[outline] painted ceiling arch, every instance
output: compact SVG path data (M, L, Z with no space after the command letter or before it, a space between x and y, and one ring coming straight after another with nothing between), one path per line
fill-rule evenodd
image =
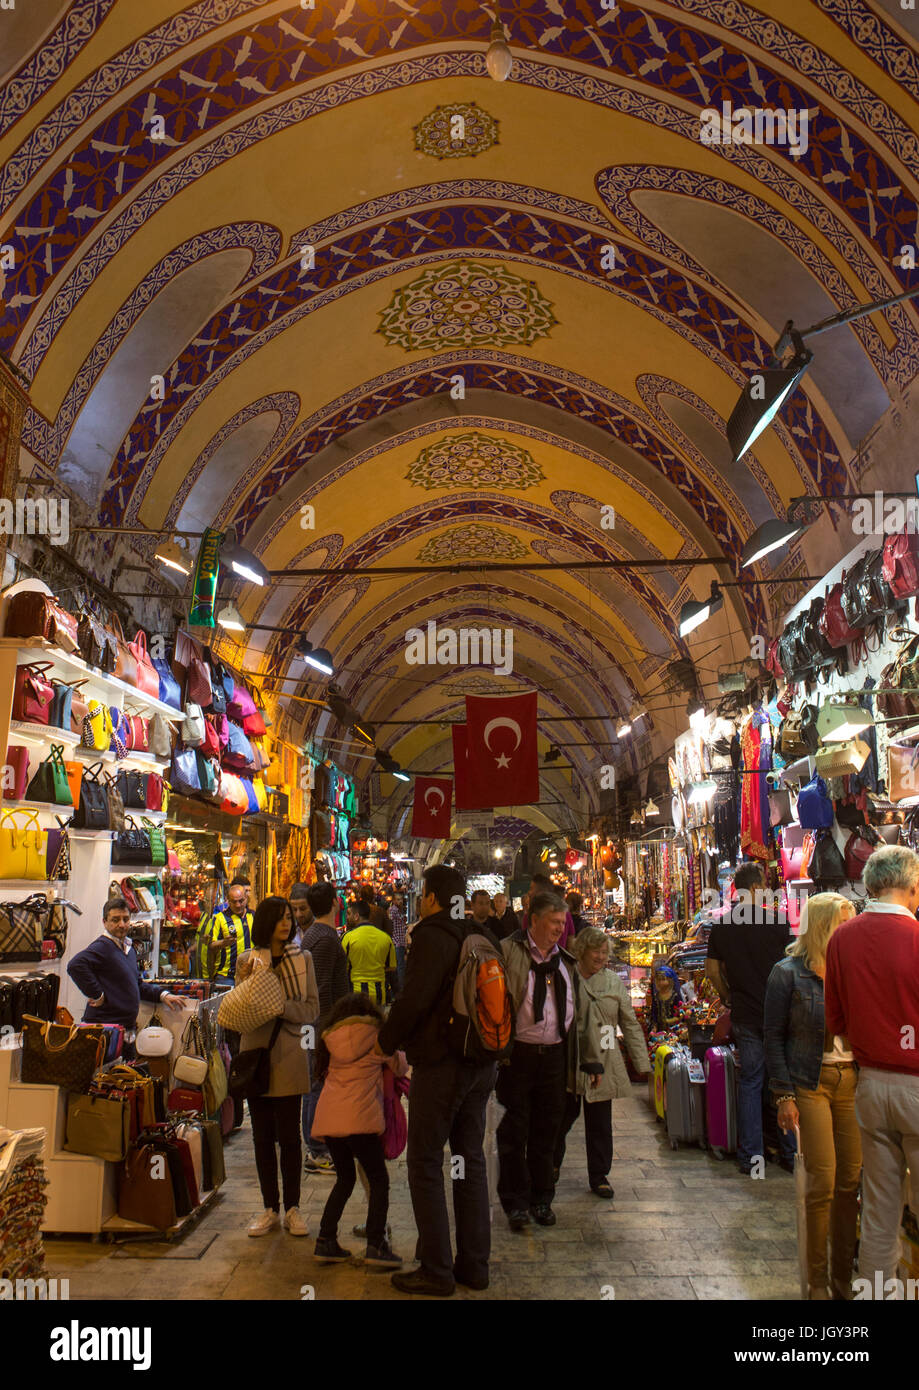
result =
M754 528L806 491L832 497L855 489L857 445L917 375L919 311L907 303L842 330L741 465L731 464L724 424L748 375L766 363L786 317L802 322L911 287L916 275L900 254L919 226L919 57L915 40L879 0L651 0L603 11L593 0L513 0L501 9L515 63L508 83L491 83L483 63L492 17L474 0L439 7L358 0L352 5L153 0L141 8L82 0L66 8L46 0L0 85L0 244L16 251L3 273L0 345L32 383L23 446L97 508L103 526L234 527L274 574L268 591L228 586L250 629L233 651L290 694L318 692L289 651L300 631L333 650L342 689L368 719L379 718L415 768L450 765L449 741L429 718L460 716L462 691L482 681L541 690L540 742L571 741L572 781L547 767L544 777L573 817L596 805L595 766L617 715L666 686L666 664L692 650L678 636L679 604L738 572L742 547ZM405 630L424 616L445 624L505 622L519 637L513 677L438 669L406 682ZM699 115L722 104L808 111L807 148L702 144ZM731 590L711 637L733 656L751 633L772 630L802 544L755 570L760 586ZM457 150L443 111L472 112L473 138ZM293 723L329 738L342 731L308 705ZM144 374L164 376L165 399L143 398ZM428 565L425 575L374 575L375 567ZM524 567L489 576L480 567L493 559ZM137 369L129 390L118 367L133 353ZM575 570L580 560L638 567ZM400 815L406 792L386 791ZM353 760L364 782L373 764Z

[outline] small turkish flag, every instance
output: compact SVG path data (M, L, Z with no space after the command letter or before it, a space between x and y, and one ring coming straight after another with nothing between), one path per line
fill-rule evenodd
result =
M419 838L447 838L450 834L453 781L448 778L415 776L414 795L411 836Z
M539 785L537 723L537 692L511 696L466 696L466 729L468 794L474 808L522 805L539 801Z
M465 724L454 723L452 727L455 787L455 804L457 812L481 809L481 803L470 801L468 785L467 729Z

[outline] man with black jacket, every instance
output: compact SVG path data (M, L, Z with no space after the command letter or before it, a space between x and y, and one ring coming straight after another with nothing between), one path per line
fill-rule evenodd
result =
M438 864L425 871L419 922L414 926L403 988L379 1034L379 1051L387 1056L402 1048L413 1067L409 1105L407 1167L414 1215L418 1233L418 1270L393 1274L392 1284L402 1292L444 1297L453 1294L457 1282L474 1289L487 1289L490 1248L490 1215L483 1143L487 1099L495 1084L496 1064L462 1061L450 1043L448 1023L452 1010L452 993L462 942L469 930L489 936L488 929L465 921L465 879L457 870ZM443 1149L448 1141L456 1174L452 1184L457 1251L453 1260L443 1177Z
M301 938L301 951L311 956L316 975L320 1005L320 1015L316 1028L317 1039L322 1030L325 1017L335 1002L351 991L348 960L334 924L337 893L330 882L318 882L306 888L303 895L313 920ZM334 1167L327 1146L312 1137L311 1129L313 1117L323 1083L317 1072L314 1051L310 1057L312 1076L311 1091L302 1098L302 1131L306 1153L304 1166L308 1172L334 1174Z

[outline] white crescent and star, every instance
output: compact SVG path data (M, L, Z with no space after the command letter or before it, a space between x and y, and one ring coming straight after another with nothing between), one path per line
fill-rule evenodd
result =
M445 799L445 794L443 789L435 785L428 787L424 794L424 803L428 809L432 809L430 802L430 798L432 794L439 799L436 809L438 811L443 807Z
M484 743L489 752L493 751L490 744L491 733L498 728L509 728L514 734L516 739L512 753L520 746L522 734L519 722L506 717L498 717L489 721L484 730ZM511 762L507 754L501 753L495 760L498 768L507 768Z

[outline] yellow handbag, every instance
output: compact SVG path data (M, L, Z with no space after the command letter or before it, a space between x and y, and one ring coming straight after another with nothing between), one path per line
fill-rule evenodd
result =
M21 808L4 811L0 816L0 874L1 878L47 881L47 832L40 827L38 812ZM25 825L20 825L14 819L19 816L25 816Z
M113 726L109 707L98 700L89 700L88 715L84 718L81 744L97 751L106 751L110 748Z
M258 806L261 812L268 810L268 797L265 785L261 778L253 778L253 786Z

